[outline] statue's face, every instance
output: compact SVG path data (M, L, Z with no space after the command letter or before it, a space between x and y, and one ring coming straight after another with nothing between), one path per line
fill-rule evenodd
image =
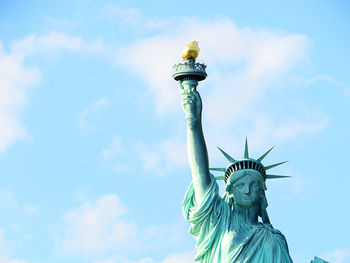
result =
M261 183L259 179L259 175L254 173L259 173L256 171L245 171L243 170L238 172L246 173L243 177L234 182L231 187L231 192L233 195L235 204L242 207L246 208L250 208L258 205L260 201L262 195L262 191Z

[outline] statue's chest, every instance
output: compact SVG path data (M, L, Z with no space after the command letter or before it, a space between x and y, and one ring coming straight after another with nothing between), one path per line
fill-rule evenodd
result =
M235 227L229 227L225 233L222 238L221 245L221 249L224 251L231 251L238 248L240 244L244 243L255 230L255 226L246 226L242 227L233 228Z

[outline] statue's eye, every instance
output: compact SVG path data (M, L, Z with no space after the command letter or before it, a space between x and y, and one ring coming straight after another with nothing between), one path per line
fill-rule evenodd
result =
M243 188L244 186L244 184L243 183L240 183L233 185L237 188Z
M258 183L254 181L254 182L251 183L251 186L255 188L258 187Z

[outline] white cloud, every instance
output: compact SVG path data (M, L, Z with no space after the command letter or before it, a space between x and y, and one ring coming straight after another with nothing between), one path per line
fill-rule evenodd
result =
M189 251L191 252L180 253L171 255L165 258L162 262L163 263L179 263L177 262L186 263L192 263L194 260L194 256L195 256L193 251Z
M107 4L106 7L107 14L108 14L119 19L124 23L127 24L138 25L142 23L142 18L140 13L138 9L136 8L131 8L125 9L118 6L115 6L111 4Z
M60 235L56 240L56 250L61 253L66 254L76 253L80 256L115 255L125 263L125 258L136 253L140 253L145 252L149 253L163 251L172 251L183 247L184 241L188 236L186 224L183 220L179 220L165 224L143 226L141 230L134 221L127 219L127 210L120 200L118 196L110 194L111 195L103 195L93 202L86 201L65 213L63 217L64 223L64 228ZM106 262L116 260L112 256Z
M5 255L9 252L9 246L5 239L4 234L3 228L0 228L0 263L26 263L26 261L24 261L16 259L11 259L9 255Z
M26 215L30 216L37 212L39 205L37 204L23 204L16 199L13 195L11 191L6 189L0 189L0 204L3 209L8 209L8 207L11 211L13 208L15 212L20 214L21 216Z
M188 251L190 252L175 253L170 255L166 257L161 261L154 260L152 257L148 257L137 261L129 262L132 263L180 263L178 262L185 263L193 263L194 261L195 254L194 251Z
M92 123L91 125L88 119L91 115L97 115L102 109L104 107L109 103L109 101L107 97L103 97L96 101L95 101L89 104L83 111L78 114L79 123L79 127L83 129L87 129L92 128Z
M129 164L126 162L122 155L124 153L124 149L122 145L122 140L120 136L118 135L114 135L111 141L108 146L104 148L101 152L101 156L104 163L106 165L114 171L114 172L119 173L128 171L130 168Z
M32 215L36 213L37 213L38 209L39 209L39 205L35 204L25 204L22 209L25 214L28 215Z
M163 175L175 166L183 166L187 164L186 144L185 144L184 140L177 138L166 139L154 145L147 145L142 142L132 144L132 147L123 147L123 143L122 138L118 135L114 135L111 141L101 152L101 156L104 163L113 170L118 173L128 171L131 166L127 159L124 156L126 151L128 151L127 155L133 155L141 161L143 168L146 172L151 172L156 175Z
M83 38L79 36L72 35L57 31L52 31L47 34L39 36L35 34L30 35L18 40L13 41L10 47L11 53L19 55L23 57L27 57L31 55L43 54L47 58L55 58L64 51L75 52L85 55L96 55L104 57L108 62L114 55L112 54L115 47L111 44L104 41L99 37L89 40Z
M24 139L27 135L26 128L20 123L19 116L19 112L27 102L26 89L30 86L36 84L41 78L40 73L38 70L26 67L23 64L23 57L15 53L6 53L0 41L0 131L1 129L0 138L0 151L5 151L8 147L19 139Z
M64 233L65 235L58 248L64 252L81 252L88 255L103 252L117 248L121 250L129 247L136 233L136 229L134 224L129 222L122 217L126 214L126 209L121 203L118 197L111 194L102 196L94 203L87 202L67 212L64 216L64 220L66 224Z
M106 10L128 24L136 24L135 28L143 28L147 30L158 30L156 34L132 42L127 45L118 47L99 38L91 40L85 40L80 37L54 31L42 36L32 35L20 40L13 42L10 49L12 54L16 54L17 64L21 65L24 56L41 52L48 56L53 56L63 50L101 56L110 62L125 66L145 80L148 85L148 90L154 97L158 113L162 114L172 111L181 111L179 89L172 77L172 65L180 61L180 54L183 44L195 39L199 41L201 49L200 58L205 58L208 68L209 77L199 88L204 98L205 116L210 126L217 126L215 133L223 134L239 123L244 131L249 127L254 126L261 118L265 118L271 114L271 110L262 106L271 103L269 95L289 85L281 85L280 79L292 73L292 69L307 58L308 39L303 35L282 33L274 30L256 30L238 27L234 22L226 18L215 18L211 20L201 20L196 18L176 17L165 19L154 18L150 19L144 19L137 9L124 9L111 5L107 5ZM304 132L317 131L326 126L323 115L319 119L307 120L303 119L300 113L295 118L298 125L288 128L288 132L282 131L276 135L281 140ZM4 148L25 135L25 130L14 115L12 110L12 114L4 114L2 126L13 127L3 134L3 143L0 137L0 147ZM40 75L38 71L26 69L26 77L16 78L24 81L24 86L36 83ZM278 119L288 119L287 111L293 110L293 105L282 104L278 118L272 118L272 127L279 127ZM79 114L81 127L90 127L86 118L93 110L88 107ZM21 87L16 93L24 102L25 95ZM268 135L265 139L271 136L272 130L259 132Z
M39 50L40 49L44 48L45 49L53 49L60 50L64 49L69 50L79 50L81 47L82 43L82 39L79 37L75 37L59 32L52 31L47 35L40 37L37 40Z
M135 30L141 32L145 32L163 30L169 29L169 27L175 25L173 24L177 21L176 17L172 17L164 18L160 19L156 17L145 19L142 14L138 8L122 8L118 6L111 4L107 4L105 8L105 14L109 17L120 22L124 26L132 27L134 31Z
M340 249L336 249L333 251L326 253L323 258L328 261L334 263L345 263L350 261L350 248L338 248Z
M328 126L328 119L324 117L325 118L319 119L315 119L309 122L305 120L300 120L296 119L288 120L284 122L278 124L278 126L274 129L273 134L277 139L283 139L293 137L300 134L307 134L323 130L324 128Z
M187 164L187 160L186 145L184 141L177 138L170 139L166 139L154 145L149 146L143 143L139 143L135 144L135 151L140 159L146 172L151 172L157 175L162 175L174 167L183 166Z
M192 238L188 234L188 224L183 218L179 218L173 222L167 222L166 224L150 225L143 228L142 233L143 234L140 238L140 244L147 244L146 247L149 250L161 250L172 251L176 248L181 248L184 242L188 238Z
M26 263L26 261L16 259L12 259L8 256L0 256L0 263Z
M208 138L217 138L219 133L221 137L242 138L249 134L251 139L266 142L284 141L301 134L317 132L328 126L327 118L322 114L316 114L314 109L309 107L307 102L282 99L274 97L274 94L283 94L283 90L293 89L290 79L293 79L294 70L308 59L308 40L306 36L298 34L289 34L273 30L256 30L238 27L232 20L224 18L217 18L210 20L206 20L183 18L172 18L171 20L157 21L172 24L167 29L149 37L140 39L120 48L116 57L116 62L121 63L143 79L148 84L148 90L155 99L155 103L159 114L165 114L171 111L181 112L180 89L172 78L172 66L180 61L180 55L183 44L193 40L198 40L201 50L199 61L202 57L208 65L208 79L199 85L199 90L202 94L204 107L204 119L208 126L206 133ZM152 169L160 163L160 151L154 151L144 148L146 169ZM140 18L144 24L148 21Z
M43 51L48 56L52 56L56 52L63 50L67 50L76 51L82 48L82 38L70 36L59 32L50 32L49 34L41 36L32 35L20 40L13 41L7 53L0 41L0 131L0 151L4 152L7 148L18 140L27 137L27 133L26 129L20 121L20 113L27 101L27 96L26 92L28 87L37 84L41 79L41 72L37 69L24 66L24 61L28 55L36 54Z
M283 206L287 203L294 202L297 200L304 201L311 198L311 197L315 196L320 185L320 176L317 174L311 174L305 175L289 169L285 169L284 171L275 173L292 177L284 179L278 180L271 180L267 182L268 193L272 201L273 200L278 200Z
M31 236L24 234L22 230L18 220L26 220L30 216L37 212L38 206L29 204L21 204L14 196L9 190L4 189L0 189L0 204L2 211L0 231L0 263L26 263L26 261L13 258L14 251L16 251L20 246L22 242ZM20 234L19 238L17 238L12 235L14 233Z
M5 241L3 228L0 228L0 251L7 251L8 247L8 245L6 241Z
M35 54L39 52L43 52L48 55L53 52L57 52L65 50L70 51L76 51L81 49L83 41L82 38L65 34L61 32L52 31L46 35L40 36L34 35L36 34L31 35L19 40L13 41L11 47L11 52L19 55L24 56Z
M213 80L209 84L212 95L217 94L212 100L217 102L222 113L228 114L223 107L226 97L231 111L241 110L242 100L236 99L237 95L243 98L249 98L250 101L260 97L264 80L273 80L288 70L298 62L305 57L307 39L301 35L289 35L271 31L254 31L244 28L239 28L230 19L219 19L211 21L203 21L196 19L178 19L174 23L173 30L134 42L123 49L119 58L125 65L145 79L149 85L150 90L155 93L159 112L165 112L178 104L179 92L174 81L171 77L173 64L180 61L180 54L183 44L193 39L199 40L201 51L200 58L205 58L208 64L209 78ZM225 92L230 92L230 96L226 96ZM231 102L235 97L235 105ZM211 107L212 111L218 107Z
M304 86L307 87L316 83L320 81L328 82L330 84L337 87L341 88L346 95L349 95L350 93L350 86L345 85L342 83L338 81L337 81L330 76L328 75L319 75L310 78L307 80L305 82Z
M11 192L12 191L10 191L6 189L0 189L0 203L2 206L10 204L13 205L13 204L17 205L17 200L16 200Z
M107 161L110 160L118 154L122 152L121 139L122 138L118 135L114 135L114 136L108 147L102 150L102 155L103 159Z
M123 262L130 263L180 263L178 262L185 263L193 263L195 255L194 251L189 251L187 252L177 253L171 254L160 261L156 260L152 257L146 257L142 259L135 261L130 261L123 259ZM98 261L94 263L116 263L120 261L112 260L107 260L105 261Z
M69 35L61 32L51 31L50 33L40 36L34 34L12 42L7 53L0 41L0 140L0 151L5 151L9 146L17 141L26 137L27 133L26 129L20 121L19 114L23 107L27 102L27 97L26 92L28 87L37 84L41 79L41 73L39 69L31 68L24 66L25 59L29 56L43 54L45 58L49 58L54 57L62 51L84 52L86 54L104 56L110 60L110 56L105 55L111 53L111 46L97 38L91 41L85 41L80 37ZM107 98L103 98L95 104L97 105L92 105L80 114L80 125L83 127L90 125L86 122L86 115L90 114L108 102Z

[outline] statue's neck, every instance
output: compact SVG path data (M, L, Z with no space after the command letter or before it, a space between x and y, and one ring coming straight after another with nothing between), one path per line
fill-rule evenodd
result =
M258 207L256 206L249 208L244 208L237 205L235 205L235 207L234 211L236 215L238 220L247 224L257 224L258 222Z

